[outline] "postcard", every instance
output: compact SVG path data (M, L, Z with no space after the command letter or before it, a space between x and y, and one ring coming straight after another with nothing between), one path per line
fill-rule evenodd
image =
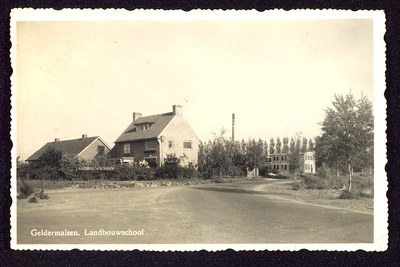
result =
M11 11L12 111L12 167L11 248L19 250L136 250L144 251L295 250L383 251L387 249L388 237L387 221L388 217L386 163L385 41L385 13L379 10L348 11L344 10L275 10L263 11L216 10L168 11L162 10L82 9L15 9Z

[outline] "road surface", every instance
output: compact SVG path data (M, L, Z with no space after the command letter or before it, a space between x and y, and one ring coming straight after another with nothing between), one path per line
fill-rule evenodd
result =
M289 244L312 243L373 243L373 213L359 212L324 206L311 205L274 196L262 192L261 188L280 181L270 181L171 187L122 188L103 190L63 190L49 192L49 200L23 207L18 204L17 219L17 244L258 244L285 243ZM121 234L116 236L117 230ZM47 235L39 235L47 232Z

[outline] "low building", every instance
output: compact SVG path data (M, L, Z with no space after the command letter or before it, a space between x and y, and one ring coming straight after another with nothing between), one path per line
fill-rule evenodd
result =
M53 148L63 153L74 154L84 159L88 160L92 160L97 157L107 155L111 149L111 148L101 137L97 136L93 137L89 137L84 133L81 138L77 139L69 140L64 140L62 142L59 138L55 138L55 142L49 142L47 143L37 151L29 157L26 161L31 163L39 160L40 156L48 150L48 149Z
M316 173L315 162L315 157L314 152L309 151L309 152L304 153L300 154L299 166L300 172L301 173Z
M115 140L115 145L110 152L111 159L113 159L117 162L128 163L146 160L151 167L159 167L163 165L167 155L175 155L180 158L183 165L190 164L194 166L197 164L199 139L184 117L183 114L183 107L179 105L174 105L171 112L154 115L144 116L140 113L134 112L132 121L123 133Z

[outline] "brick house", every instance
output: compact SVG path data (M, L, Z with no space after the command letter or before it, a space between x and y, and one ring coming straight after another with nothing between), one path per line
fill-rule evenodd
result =
M312 151L300 154L300 158L299 163L300 173L316 173L315 166L315 157L314 152L310 152Z
M269 167L269 169L278 171L281 174L289 174L289 155L286 153L273 153L275 154L272 154L266 159L266 163Z
M122 134L116 139L114 148L110 151L111 159L123 163L138 162L144 160L148 162L151 167L159 167L163 165L167 155L174 154L182 159L181 161L183 165L190 163L196 166L198 158L198 149L199 139L184 117L182 105L173 105L172 112L147 116L143 117L141 113L133 112L133 120Z
M53 148L60 151L64 153L74 154L84 159L88 160L92 160L97 157L107 155L111 149L111 148L101 137L97 136L93 137L89 137L83 133L82 138L70 140L66 140L60 141L60 138L55 138L55 141L46 143L45 145L33 154L25 161L29 162L33 162L38 161L41 155L45 152L50 148Z

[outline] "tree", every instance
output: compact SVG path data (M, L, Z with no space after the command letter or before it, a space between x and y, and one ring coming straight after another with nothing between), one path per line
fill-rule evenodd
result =
M18 156L17 159L17 178L22 179L23 179L27 178L29 173L30 173L30 167L28 163L24 161L21 161L20 156Z
M295 150L295 142L292 136L291 138L289 150L290 153L293 154L294 154Z
M228 146L228 141L224 138L224 134L228 131L225 128L221 129L220 135L214 134L214 138L213 145L211 152L211 157L213 161L212 164L213 174L215 171L220 179L222 177L221 176L229 174L230 171L233 166L232 160L229 153Z
M246 154L245 150L243 150L240 142L235 140L232 144L231 149L231 156L232 162L234 166L232 174L234 176L242 176L244 173L245 168L246 170Z
M198 157L198 171L201 173L205 173L206 169L206 144L205 144L200 140L199 144Z
M277 153L281 153L282 148L282 144L280 139L281 138L277 137L276 146L276 151Z
M351 92L345 96L335 94L332 103L333 107L325 110L325 116L324 121L320 123L322 132L322 135L316 145L316 149L320 154L327 162L331 166L335 164L341 165L345 165L349 178L348 187L350 191L352 187L352 170L355 165L363 165L372 161L370 152L373 148L374 122L372 104L366 97L362 96L359 100L355 100Z
M267 141L264 141L264 158L268 158L269 154L268 144Z
M308 151L312 151L313 152L315 148L315 144L312 138L310 138L308 144Z
M282 154L283 153L288 153L289 151L289 141L288 137L284 137L283 140Z
M291 145L290 148L291 154L289 162L289 168L291 172L297 172L295 171L299 169L299 164L301 148L301 141L299 137L297 137L295 141L292 137L291 141Z
M301 152L302 153L306 153L307 151L307 140L308 142L307 138L303 137L302 141Z
M38 162L33 164L34 166L34 168L38 168L46 166L54 168L58 167L60 161L62 157L62 152L52 147L50 147L38 158Z
M274 154L275 152L275 143L273 138L271 138L270 141L269 149L270 155Z

